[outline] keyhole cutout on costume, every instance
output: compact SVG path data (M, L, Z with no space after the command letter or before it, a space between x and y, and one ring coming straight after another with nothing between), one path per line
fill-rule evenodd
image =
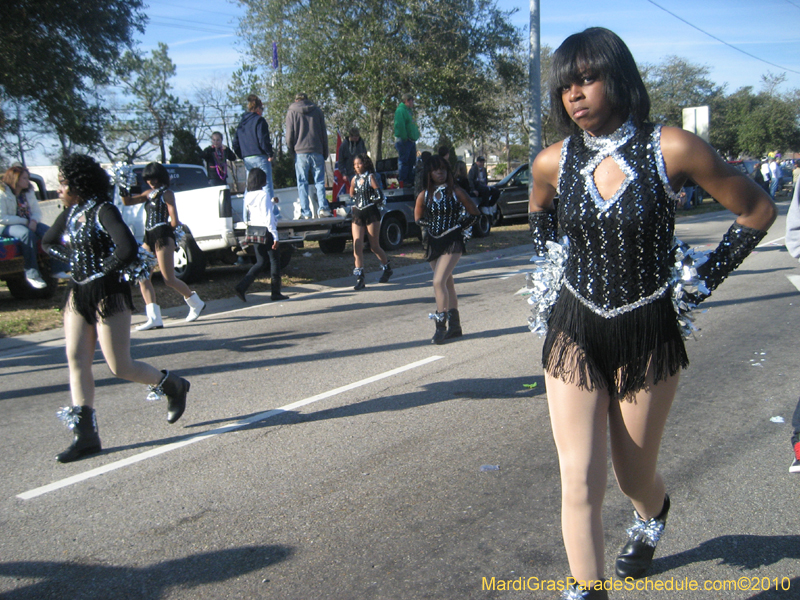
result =
M613 157L608 156L601 162L595 170L593 176L594 182L600 195L604 200L608 201L618 192L625 180L625 175Z

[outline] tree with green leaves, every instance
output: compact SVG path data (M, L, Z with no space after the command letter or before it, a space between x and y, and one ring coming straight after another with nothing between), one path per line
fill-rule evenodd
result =
M170 79L175 75L176 67L168 55L167 44L159 43L158 48L152 51L149 58L138 52L128 50L121 58L117 66L117 81L127 95L132 98L120 111L125 117L112 114L106 126L104 149L109 159L113 161L123 157L129 162L150 152L149 145L157 146L162 164L167 162L166 140L177 130L186 128L190 122L196 121L194 109L188 101L182 101L171 93Z
M91 98L94 88L108 82L122 51L132 47L133 35L144 32L145 19L142 0L87 2L80 0L15 0L0 3L0 21L3 25L3 39L0 45L0 89L4 97L11 98L28 107L31 112L42 115L58 137L72 144L94 145L99 139L99 130L91 126L95 120L85 117L97 109Z
M452 139L464 139L467 134L490 130L497 115L497 105L490 101L498 85L489 74L506 58L502 51L511 49L519 42L519 34L493 0L353 0L344 6L337 0L277 0L266 3L259 0L239 0L247 10L239 26L253 64L270 64L272 55L272 42L278 42L281 70L267 94L267 104L288 92L305 92L324 110L329 121L345 129L355 120L369 132L369 146L375 158L380 159L385 127L391 127L393 114L403 92L410 91L416 95L420 124Z

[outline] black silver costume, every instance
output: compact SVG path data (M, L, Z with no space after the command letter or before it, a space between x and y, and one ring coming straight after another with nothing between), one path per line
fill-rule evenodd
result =
M133 310L130 284L120 279L120 271L136 259L138 246L116 207L109 202L91 199L66 209L61 213L43 239L43 246L53 256L70 264L72 278L69 285L67 302L91 324L96 324L98 315L104 319L125 309Z
M434 261L444 254L465 253L465 233L474 222L476 217L468 213L457 197L454 190L448 190L447 185L441 185L432 192L425 191L425 225L427 229L427 235L425 239L426 251L426 258L428 262Z
M145 221L145 242L149 248L153 251L160 249L167 245L167 240L171 239L175 244L175 237L173 229L170 223L170 218L167 204L164 200L164 194L168 187L162 186L151 191L145 203L146 220Z
M670 188L660 147L660 128L649 124L639 128L628 122L610 136L594 137L587 134L567 138L562 145L558 184L559 198L557 220L559 229L570 241L562 290L549 318L543 354L543 365L550 374L589 389L607 388L612 397L621 397L645 387L648 368L652 368L655 381L663 380L689 364L669 293L676 195ZM603 199L594 183L594 171L610 155L626 177L611 199Z
M366 226L371 223L380 221L380 206L384 201L382 190L373 188L371 184L372 173L356 174L353 181L353 209L352 211L353 223L360 226Z
M567 238L569 247L560 292L549 316L543 354L543 367L552 375L587 389L607 388L612 398L620 398L645 388L649 369L656 383L689 365L671 293L673 281L674 216L677 197L670 186L660 145L661 128L648 123L639 129L629 121L610 136L592 137L586 133L566 139L563 143L558 178L559 203L557 213L531 213L530 220L535 244L539 253L548 240L555 241L556 229ZM709 261L697 269L714 287L749 254L764 234L735 223ZM626 178L608 201L601 196L594 181L595 169L610 155ZM695 298L692 307L711 291Z

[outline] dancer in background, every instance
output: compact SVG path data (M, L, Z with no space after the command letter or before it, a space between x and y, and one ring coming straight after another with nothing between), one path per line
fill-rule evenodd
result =
M382 274L378 282L387 283L393 272L386 254L380 245L380 235L381 220L380 207L385 201L378 178L374 171L373 163L365 152L356 156L353 162L355 174L351 182L350 195L353 200L352 229L353 248L355 260L354 274L356 278L355 291L365 288L363 249L365 232L369 239L370 249L381 262Z
M64 315L64 324L72 406L61 410L59 414L74 433L72 445L55 457L60 462L65 463L102 451L94 407L95 387L92 368L96 345L99 341L107 366L115 376L131 381L150 385L152 393L168 396L168 423L175 423L184 412L190 383L166 370L160 371L146 363L132 359L130 352L130 328L133 305L130 285L122 274L137 260L138 244L108 196L109 177L99 164L88 156L73 154L62 161L60 168L60 196L65 208L44 236L43 245L50 254L60 260L70 264L72 273Z
M152 189L137 196L120 195L125 206L145 203L146 218L144 248L156 255L160 271L165 284L182 295L190 310L185 321L190 322L198 319L206 304L182 281L176 277L174 267L174 255L176 244L174 229L180 224L176 207L174 193L169 189L170 179L169 173L162 164L153 162L146 165L141 177ZM148 320L143 324L136 327L137 332L163 327L160 307L156 302L156 293L150 278L140 282L140 289L146 304L146 313Z
M415 221L427 231L423 236L427 259L433 271L433 285L437 311L430 317L435 320L436 331L430 343L439 344L462 335L458 302L452 273L465 250L465 239L470 228L480 214L475 204L460 187L456 185L448 163L437 155L430 159L425 183L426 189L418 195L415 207Z
M754 249L776 217L776 210L768 195L750 179L725 163L707 143L685 130L648 123L650 101L633 57L623 41L608 29L592 28L567 38L553 55L550 83L551 104L558 124L572 135L540 152L533 165L529 220L537 253L553 258L556 247L548 243L567 237L566 262L558 298L546 314L543 363L552 428L559 459L562 488L562 532L572 577L580 582L564 592L563 599L608 598L609 582L604 580L604 535L601 515L607 475L606 451L609 433L613 468L620 489L633 503L635 519L615 566L619 578L641 578L647 573L671 505L663 479L656 469L663 429L677 388L679 371L689 365L678 316L672 300L673 241L676 194L689 178L738 216L719 246L697 270L707 287L698 284L696 294L682 288L682 309L695 307ZM557 212L553 200L558 190L559 199Z
M276 216L265 190L268 175L261 169L255 166L248 174L247 187L248 191L244 198L244 212L247 225L245 245L254 245L256 261L245 276L235 287L235 293L242 301L246 303L246 291L269 260L271 279L271 300L276 301L289 299L281 291L279 239L276 224Z

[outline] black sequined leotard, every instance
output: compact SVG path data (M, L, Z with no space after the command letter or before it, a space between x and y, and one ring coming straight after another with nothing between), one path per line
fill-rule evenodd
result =
M53 256L70 264L71 274L67 300L71 307L90 324L96 323L99 317L105 318L124 310L133 310L130 284L120 279L120 270L131 263L137 256L138 245L116 207L108 201L91 199L65 209L42 239L43 247Z
M145 242L151 250L156 250L166 246L168 238L175 242L174 231L170 223L170 218L167 204L164 199L164 194L168 188L162 186L151 191L145 203L146 220L145 221Z
M656 382L674 374L688 362L669 293L676 196L670 187L660 146L661 127L646 124L639 129L629 121L610 136L594 137L585 134L568 138L563 142L558 179L558 228L569 240L569 252L561 292L549 320L543 358L544 367L552 375L590 389L606 387L613 397L621 397L645 387L649 368ZM610 155L625 176L624 182L610 199L603 199L595 184L594 173L599 164Z
M381 215L379 207L383 200L383 195L381 191L372 187L371 183L372 173L356 174L353 181L353 207L352 211L353 223L360 226L366 226L370 224L381 220Z
M441 185L431 193L425 191L425 212L428 223L428 234L425 241L426 251L426 260L430 262L436 260L444 254L465 253L464 234L462 224L466 211L453 190L448 193L447 185Z

